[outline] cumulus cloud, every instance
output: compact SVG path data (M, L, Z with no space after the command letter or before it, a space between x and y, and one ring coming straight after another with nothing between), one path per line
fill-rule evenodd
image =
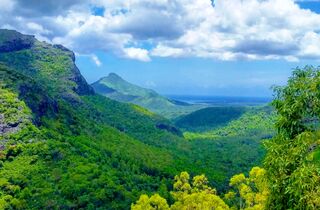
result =
M217 0L213 1L209 0L129 0L125 1L113 0L50 0L46 1L32 0L28 1L20 0L0 0L0 28L13 28L25 33L35 34L38 38L49 42L62 44L81 54L91 54L95 51L101 50L122 57L144 61L150 61L152 57L178 57L183 56L202 57L225 60L248 59L284 59L290 61L296 61L300 59L320 59L320 15L311 11L300 8L298 2L293 0ZM102 8L103 13L98 16L93 12L93 8ZM143 45L148 42L148 47Z
M128 58L135 59L142 61L145 61L146 62L151 60L148 54L148 51L144 49L139 48L135 48L131 47L129 48L125 48L124 51L125 52L124 56Z
M12 11L15 5L15 2L14 2L10 0L1 0L0 3L0 11L3 12L7 12Z

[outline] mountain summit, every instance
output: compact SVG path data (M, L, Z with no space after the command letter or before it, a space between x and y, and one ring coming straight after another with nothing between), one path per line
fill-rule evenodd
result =
M148 109L156 113L164 116L170 118L178 116L176 115L186 114L196 110L201 107L198 105L192 105L182 102L171 100L159 94L153 90L141 87L130 83L122 78L118 75L114 73L110 73L107 77L104 77L92 84L92 86L96 92L107 97L121 102L130 103L136 104Z
M33 78L35 80L41 81L41 83L49 88L51 93L65 93L64 97L76 97L77 94L82 95L89 95L94 93L92 88L86 81L75 64L75 56L73 52L61 45L53 45L36 40L32 35L24 35L14 30L0 29L0 64L3 64L10 68L14 69L18 72Z

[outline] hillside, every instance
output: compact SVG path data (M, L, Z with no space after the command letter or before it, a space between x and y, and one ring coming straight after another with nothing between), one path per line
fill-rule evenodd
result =
M221 127L227 125L227 123L238 118L246 111L246 107L227 107L223 106L225 107L210 107L199 110L196 111L184 116L175 119L175 123L179 128L190 131L204 131L212 129L217 127Z
M183 124L184 134L185 138L190 139L197 139L199 140L203 139L207 139L238 138L249 137L253 139L269 139L274 135L275 131L274 125L276 116L272 107L268 106L262 107L240 107L236 108L234 107L230 107L225 110L220 108L206 109L198 111L199 116L195 116L191 114L177 121L176 125ZM200 120L206 120L209 126L199 126L198 129L192 128L190 130L190 122L194 122L194 120ZM201 121L203 125L206 122Z
M1 161L0 174L0 209L129 209L131 204L142 194L157 192L169 200L171 179L180 172L186 170L196 174L205 173L218 190L226 190L228 180L233 174L249 170L252 166L260 164L263 154L259 139L244 138L227 141L186 141L179 130L167 120L137 105L121 103L96 94L81 75L74 62L74 53L62 46L52 45L38 41L32 36L27 36L11 30L0 30L0 121L0 157ZM235 152L240 158L233 158Z
M120 102L131 103L141 106L151 111L164 116L168 118L173 118L182 115L187 114L196 110L205 107L202 105L193 105L186 103L178 101L171 100L165 97L160 95L153 90L140 87L136 85L130 83L126 81L118 75L114 73L110 73L107 77L102 78L96 82L92 84L92 86L96 92L111 99L115 100Z

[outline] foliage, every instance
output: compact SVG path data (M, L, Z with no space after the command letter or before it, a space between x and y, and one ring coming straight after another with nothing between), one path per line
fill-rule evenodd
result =
M218 126L208 131L202 132L185 132L184 134L185 138L192 140L197 139L220 139L226 137L253 137L256 139L260 139L271 138L274 133L274 128L273 124L274 124L275 115L271 107L267 106L266 107L254 108L247 108L248 110L237 119L234 119L228 122L227 126Z
M175 123L178 127L188 131L206 131L207 129L211 130L216 128L218 127L222 127L228 124L229 122L238 118L246 111L246 107L209 107L191 113L185 116L179 117L176 121Z
M190 181L190 177L187 172L183 172L179 175L175 176L175 182L173 186L173 190L171 193L174 199L174 203L169 207L165 199L162 198L157 194L150 197L150 198L146 195L141 195L139 200L134 204L132 204L131 208L132 210L157 209L169 210L170 209L175 210L192 209L201 210L214 209L221 210L225 210L230 209L221 198L216 194L216 190L208 186L208 182L207 178L203 175L193 177L191 184Z
M167 205L167 201L158 194L154 194L156 195L152 195L150 198L146 195L141 195L139 199L134 206L133 204L131 208L133 210L168 210L170 209L168 203Z
M210 142L200 141L188 142L165 130L157 129L155 125L159 123L170 123L160 117L143 112L134 106L120 103L107 99L101 96L85 96L79 97L83 102L77 103L56 97L54 101L46 96L46 87L36 85L38 80L33 80L17 73L11 69L3 70L5 86L10 96L14 98L13 102L22 103L12 91L17 92L32 108L40 104L37 100L59 105L53 115L49 113L41 113L39 130L29 122L29 126L12 136L12 143L19 146L21 141L27 143L19 153L15 152L2 162L7 166L1 169L3 176L8 177L13 174L12 170L21 170L20 165L28 166L23 173L29 181L18 184L9 182L10 184L27 190L10 194L14 200L18 199L24 209L57 207L64 208L89 208L92 204L95 208L114 209L127 209L130 203L134 201L141 192L157 192L165 198L170 200L170 179L179 171L186 169L198 173L207 173L212 180L211 184L221 190L225 189L227 179L233 174L244 170L259 162L263 153L256 149L260 145L252 141L245 143L241 141L214 141L210 147ZM26 83L31 84L31 89L26 98L19 90ZM13 104L5 104L5 108L11 107L14 111L18 108ZM243 158L234 158L234 153L243 154ZM7 201L8 208L14 206ZM74 186L71 190L68 186ZM8 156L3 152L4 157ZM29 109L26 113L31 113ZM24 193L30 191L34 193Z
M307 65L304 69L296 69L290 78L287 85L283 87L275 87L275 99L273 104L278 114L276 125L278 131L276 136L270 141L266 142L267 150L267 155L264 162L270 187L270 193L267 208L272 209L320 209L320 165L318 161L317 153L319 146L319 141L320 93L320 73L319 69Z
M194 174L206 173L212 186L220 190L226 190L228 180L232 174L247 170L255 164L259 164L263 154L258 141L244 138L212 141L186 141L173 130L174 126L167 120L136 105L120 103L92 93L89 87L75 67L73 53L61 47L35 41L32 46L0 54L0 100L1 118L6 123L0 123L1 128L8 125L12 132L7 132L6 126L6 135L1 137L0 154L0 204L2 209L128 209L141 193L157 193L171 203L172 179L179 171L189 170ZM205 199L204 194L199 194L199 199ZM243 158L234 155L239 153Z
M244 174L240 174L233 176L230 180L230 186L234 189L225 194L225 198L229 204L233 206L235 209L256 210L261 210L265 209L266 203L269 193L269 187L267 181L266 172L263 168L255 167L250 170L249 177L246 178Z

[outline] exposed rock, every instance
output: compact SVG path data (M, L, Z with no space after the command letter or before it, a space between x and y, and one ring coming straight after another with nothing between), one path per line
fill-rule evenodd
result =
M69 78L69 79L77 84L77 87L74 87L73 89L77 94L82 95L90 95L94 94L94 92L93 88L89 85L81 74L79 70L75 64L75 56L74 52L63 46L58 44L52 46L55 48L61 50L68 53L71 58L73 62L73 66L71 70L72 72L72 77Z
M77 86L72 89L78 94L81 95L91 95L95 93L93 88L89 85L81 74L79 70L76 65L74 65L72 77L70 78L69 79L77 84Z
M310 152L314 152L312 151L316 150L319 145L316 143L315 143L311 145L310 146L308 150Z
M34 36L28 35L24 35L18 32L13 30L9 30L3 29L2 31L1 29L0 46L0 53L8 52L17 51L24 49L28 49L32 47L35 41L35 40Z
M56 45L53 45L53 47L59 49L63 51L69 52L71 57L74 63L75 61L75 54L70 50L62 45L58 44L54 44Z
M23 119L19 119L15 122L7 123L5 121L5 116L2 114L0 114L0 136L3 136L9 134L18 132L20 129L20 125L23 121Z

